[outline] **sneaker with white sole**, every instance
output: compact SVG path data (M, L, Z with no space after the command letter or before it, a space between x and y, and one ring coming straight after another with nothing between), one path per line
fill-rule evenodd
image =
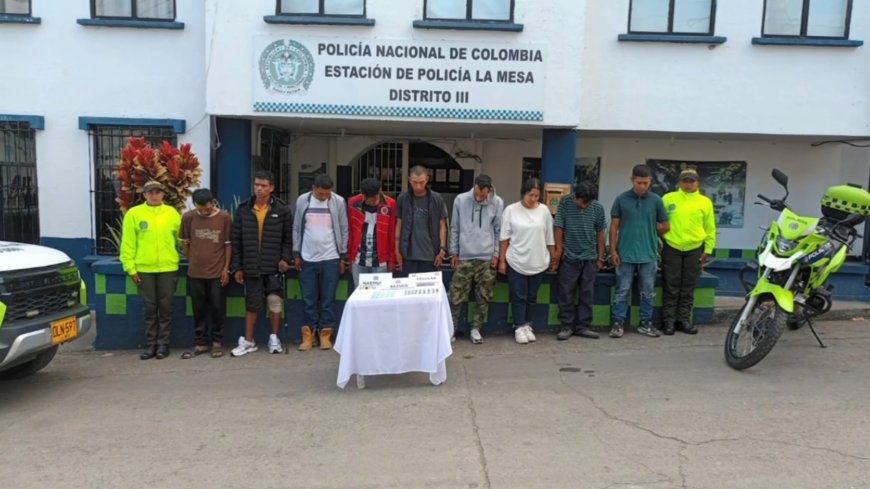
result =
M517 326L515 329L515 341L519 344L526 344L530 342L527 336L525 326Z
M536 341L536 337L530 324L528 323L524 326L525 330L526 336L529 342L534 342Z
M259 349L253 341L247 341L243 336L239 337L238 346L231 351L231 355L235 357L242 356L246 354L255 352Z
M474 344L479 344L483 343L483 340L481 335L478 329L471 329L470 332L469 337L470 335L470 341Z
M268 345L268 349L270 354L278 354L283 352L283 348L282 348L280 340L276 334L271 334L269 338Z

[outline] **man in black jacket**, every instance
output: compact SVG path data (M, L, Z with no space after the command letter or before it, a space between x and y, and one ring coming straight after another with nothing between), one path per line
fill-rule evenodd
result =
M232 249L231 269L237 283L245 285L246 321L245 336L239 338L238 346L231 352L234 357L257 351L253 336L258 313L266 301L269 309L272 331L268 344L270 353L279 353L283 351L277 335L280 325L280 317L282 309L281 285L278 273L282 273L289 269L293 258L292 247L292 215L288 205L272 195L274 178L271 172L259 171L254 174L254 195L246 202L241 204L236 211L231 233Z
M440 194L428 188L429 174L426 168L418 165L411 168L409 178L410 189L400 194L397 199L396 250L396 263L402 270L403 276L413 273L423 273L439 270L447 254L447 208Z

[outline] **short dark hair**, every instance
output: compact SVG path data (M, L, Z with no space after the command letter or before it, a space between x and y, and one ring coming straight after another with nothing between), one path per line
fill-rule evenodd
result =
M360 189L365 198L369 198L379 194L381 187L381 181L375 178L364 178L360 183Z
M256 179L268 180L270 184L274 185L275 178L272 172L267 170L259 170L254 173L253 177L256 181Z
M326 174L318 174L315 178L313 183L315 187L323 189L332 189L333 185L333 180Z
M590 202L598 198L598 190L597 186L592 183L587 181L583 181L578 184L575 189L575 198L579 199L585 202Z
M429 170L425 167L421 165L415 165L409 169L409 175L420 176L430 176Z
M485 174L480 174L475 178L474 183L481 189L488 188L492 189L492 181L491 177Z
M524 196L532 190L532 189L537 188L542 193L542 185L541 181L537 178L529 178L522 183L521 190L521 196Z
M192 199L195 205L206 205L214 200L213 194L211 192L208 188L201 188L194 191L192 195Z
M641 178L652 177L652 172L649 166L644 164L640 164L633 167L632 172L632 177L639 177Z

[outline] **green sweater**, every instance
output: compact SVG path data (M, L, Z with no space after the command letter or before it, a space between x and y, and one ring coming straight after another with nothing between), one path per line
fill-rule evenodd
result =
M175 208L165 204L154 206L143 203L129 209L123 218L122 240L120 254L120 258L125 272L130 275L142 272L147 273L155 273L177 271L179 262L178 245L178 237L181 221L181 215Z

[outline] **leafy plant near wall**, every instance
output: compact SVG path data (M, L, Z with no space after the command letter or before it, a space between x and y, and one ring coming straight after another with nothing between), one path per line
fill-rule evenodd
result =
M199 188L199 182L202 172L198 158L191 150L191 144L184 144L177 148L164 140L158 148L153 148L142 138L130 137L126 146L122 149L120 160L116 168L116 174L120 184L116 200L123 214L131 207L143 202L142 189L149 180L156 180L165 186L164 202L176 208L180 212L184 211L193 188Z

